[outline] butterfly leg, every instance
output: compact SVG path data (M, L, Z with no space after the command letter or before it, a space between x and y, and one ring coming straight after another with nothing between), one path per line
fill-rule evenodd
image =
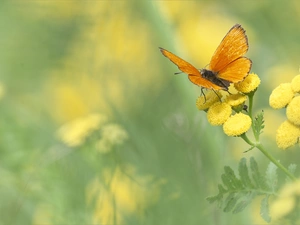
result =
M214 89L210 89L212 90L213 90L213 91L218 97L220 101L221 102L222 102L221 98L218 94Z
M204 97L204 105L206 102L206 97L203 90L205 88L201 87L201 95L199 96L203 95Z

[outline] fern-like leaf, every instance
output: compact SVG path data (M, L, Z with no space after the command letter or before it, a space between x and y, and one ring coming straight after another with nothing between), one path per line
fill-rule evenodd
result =
M244 210L252 201L257 195L265 195L266 197L262 200L261 207L261 215L266 221L270 221L269 213L268 208L268 201L270 194L272 194L275 189L277 182L277 174L276 170L273 165L270 164L268 168L265 176L260 173L257 163L253 157L251 156L249 166L247 166L247 161L244 157L240 160L238 169L239 179L236 175L234 171L231 167L227 166L224 167L224 172L221 176L222 184L219 184L218 187L219 192L217 195L208 197L207 199L210 203L217 202L220 207L226 212L238 213Z
M254 135L256 138L257 139L258 139L260 135L263 131L264 127L264 111L261 111L255 118L253 122L253 126L254 130L253 128Z

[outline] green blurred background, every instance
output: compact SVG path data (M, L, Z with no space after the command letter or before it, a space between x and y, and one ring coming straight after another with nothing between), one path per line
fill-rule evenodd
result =
M208 64L213 52L230 28L236 23L240 23L246 29L249 41L249 51L246 55L253 60L252 70L263 80L255 98L255 111L265 110L266 129L262 138L274 155L284 163L297 163L297 147L282 153L274 145L275 130L284 119L284 111L271 111L268 106L268 97L273 88L282 82L288 82L299 73L300 31L300 4L298 0L290 1L268 0L256 1L56 1L0 1L0 48L0 85L1 103L0 143L1 147L0 170L0 224L101 224L105 225L138 224L190 225L199 224L265 224L259 217L259 204L254 203L243 212L237 215L223 213L216 205L210 205L204 198L216 193L224 165L230 165L235 168L240 157L255 156L263 169L268 163L259 152L254 150L246 154L247 145L237 138L229 138L224 135L221 127L212 127L207 123L205 113L197 110L195 102L201 91L189 81L185 75L172 76L179 69L159 53L158 47L163 47L175 53L200 68Z

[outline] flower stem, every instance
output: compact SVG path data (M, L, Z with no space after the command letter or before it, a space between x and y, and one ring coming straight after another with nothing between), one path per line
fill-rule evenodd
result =
M240 136L245 142L254 147L255 147L255 144L247 137L246 133L244 133L241 135Z
M264 147L263 145L259 143L260 144L256 144L255 147L259 149L266 157L280 169L292 180L295 181L298 179L289 171L278 161L270 154L268 152Z
M254 92L252 92L248 94L249 104L249 115L252 120L253 120L252 113L253 106L253 102Z

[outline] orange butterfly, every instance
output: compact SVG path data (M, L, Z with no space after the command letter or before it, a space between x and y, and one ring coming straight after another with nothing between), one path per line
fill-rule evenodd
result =
M207 69L202 69L198 70L192 65L179 57L168 51L162 48L159 49L165 57L169 58L173 63L177 65L180 70L188 75L189 80L193 83L204 88L216 90L228 90L230 83L237 83L243 80L248 74L251 68L252 62L249 58L243 56L248 50L248 40L244 30L239 24L235 24L229 31L223 39L218 47L214 53L212 57L209 65Z

